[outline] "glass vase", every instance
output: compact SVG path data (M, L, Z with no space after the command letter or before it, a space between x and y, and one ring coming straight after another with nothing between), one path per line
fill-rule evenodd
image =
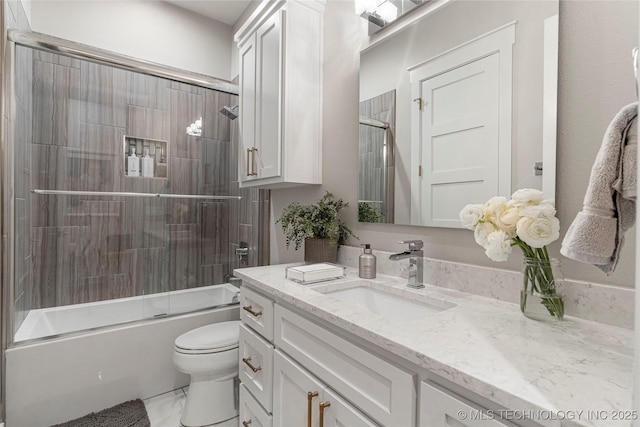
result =
M564 303L562 295L562 287L564 278L560 266L560 261L556 259L543 259L535 257L525 257L523 267L523 286L520 297L520 307L523 314L529 318L542 321L558 321L563 319L564 315Z

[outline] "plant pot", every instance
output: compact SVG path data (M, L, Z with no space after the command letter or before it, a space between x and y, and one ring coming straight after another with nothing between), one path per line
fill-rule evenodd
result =
M562 320L564 315L564 303L562 295L563 274L560 268L560 262L556 259L543 259L531 257L525 257L523 268L523 288L521 291L520 304L522 313L527 317L537 320L546 321L553 321Z
M326 238L321 239L317 238L305 238L305 244L304 259L306 263L319 263L324 262L337 263L337 254L338 246L337 241Z

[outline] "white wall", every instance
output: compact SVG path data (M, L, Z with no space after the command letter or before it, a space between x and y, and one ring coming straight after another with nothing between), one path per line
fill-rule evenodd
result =
M581 207L591 168L607 125L621 107L635 100L631 49L638 44L638 3L634 1L569 1L560 3L560 38L557 189L556 196L559 219L564 233ZM426 256L451 261L516 270L520 270L521 256L515 253L508 262L499 264L490 261L475 242L471 231L420 227L357 223L357 158L359 49L364 36L363 21L353 13L352 1L329 0L326 7L325 25L323 186L317 187L271 190L273 218L278 218L282 209L294 199L308 204L319 198L326 189L351 203L345 218L361 240L351 240L350 244L371 243L374 249L393 251L402 248L396 242L406 238L424 239ZM634 282L635 245L632 230L628 235L617 271L608 279L597 268L562 258L564 274L572 279L632 287ZM278 226L272 226L271 259L273 263L301 260L303 255L285 247L285 240ZM558 256L562 237L549 248L553 256Z
M231 26L203 17L192 12L163 1L139 1L99 0L91 1L69 0L65 1L53 0L31 0L32 30L134 57L227 80L231 80L231 56L232 34Z

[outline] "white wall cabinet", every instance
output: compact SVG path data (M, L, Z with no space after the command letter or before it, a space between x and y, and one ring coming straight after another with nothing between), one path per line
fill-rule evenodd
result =
M307 184L320 184L322 167L322 72L323 52L322 45L324 0L299 1L293 0L272 2L263 1L236 34L235 39L239 49L240 91L239 100L240 142L238 177L241 187L279 188Z
M276 350L274 357L274 406L273 427L301 426L318 427L336 427L340 426L359 427L376 427L377 425L367 418L358 410L338 395L328 387L280 351Z

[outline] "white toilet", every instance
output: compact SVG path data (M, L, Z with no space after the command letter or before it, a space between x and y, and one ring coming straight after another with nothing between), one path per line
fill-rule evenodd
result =
M235 380L238 376L238 359L239 353L238 346L240 321L229 321L205 326L186 332L175 339L173 360L176 367L179 371L190 375L191 377L184 410L180 421L184 427L199 427L213 425L227 421L237 416L238 412L236 399Z

